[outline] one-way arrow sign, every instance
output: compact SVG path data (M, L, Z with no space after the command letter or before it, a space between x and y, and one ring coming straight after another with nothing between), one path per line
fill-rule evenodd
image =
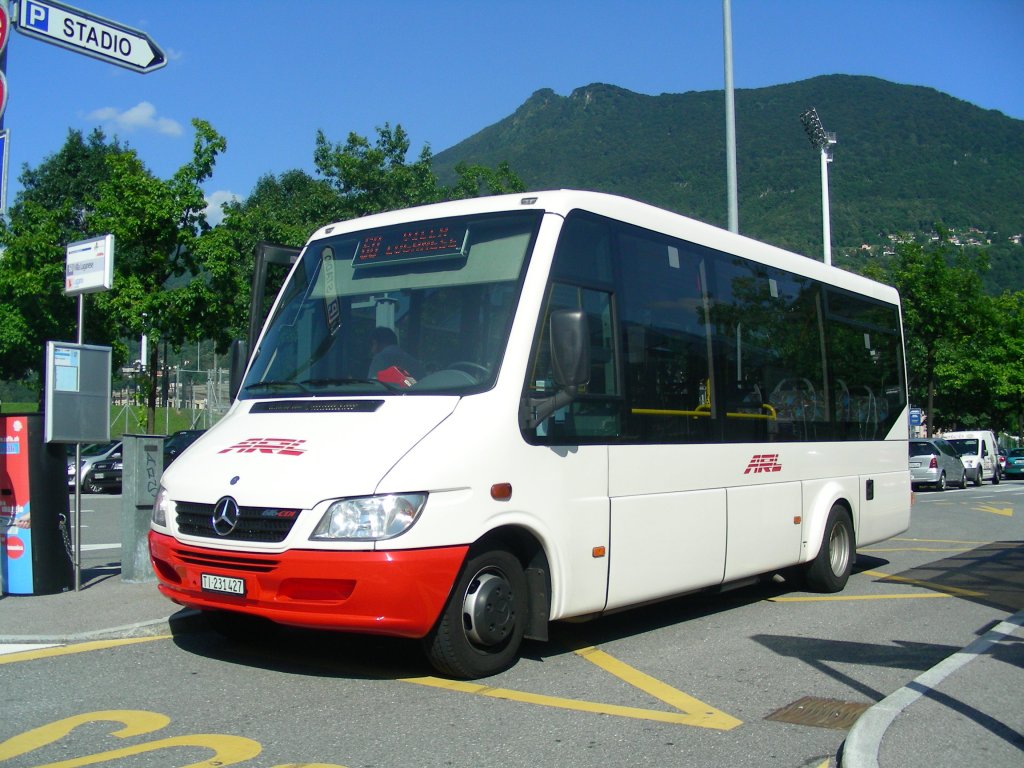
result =
M22 0L18 13L14 20L16 29L21 33L101 60L143 73L166 66L167 61L163 51L143 32L85 11L50 0Z

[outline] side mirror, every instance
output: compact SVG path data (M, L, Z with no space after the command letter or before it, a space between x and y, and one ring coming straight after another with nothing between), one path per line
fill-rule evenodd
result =
M230 391L229 395L231 402L235 399L241 387L242 380L248 360L248 354L247 343L241 340L232 341L229 349L230 369L229 379Z
M590 378L590 357L589 332L586 315L580 308L573 310L558 310L552 313L550 320L551 363L555 383L561 389L571 389L587 384Z
M577 389L590 381L590 357L589 334L586 313L578 310L556 310L550 316L550 343L552 374L558 391L553 395L538 399L528 398L523 401L522 422L527 429L533 429L558 410L572 403L578 394Z

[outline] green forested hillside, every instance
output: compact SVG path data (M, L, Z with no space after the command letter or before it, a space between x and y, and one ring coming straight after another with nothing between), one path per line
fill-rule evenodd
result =
M839 136L829 173L834 262L843 265L881 256L893 236L905 233L927 238L939 224L966 244L970 238L987 248L993 265L986 281L990 289L1024 289L1024 247L1009 239L1024 232L1024 122L927 88L897 84L870 77L830 75L791 84L735 91L740 232L820 259L822 246L820 162L800 123L800 113L815 106L826 128ZM566 187L601 190L627 195L724 227L727 222L724 91L647 96L610 85L593 84L561 97L548 89L537 91L510 116L434 157L434 168L445 179L460 160L494 165L506 160L530 189Z

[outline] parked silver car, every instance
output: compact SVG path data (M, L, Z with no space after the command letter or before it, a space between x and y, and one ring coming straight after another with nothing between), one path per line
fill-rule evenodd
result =
M67 479L69 491L74 491L76 481L80 479L82 483L82 491L96 492L87 485L88 474L94 463L114 458L121 458L121 441L117 440L108 443L87 445L82 447L81 454L81 465L76 473L74 462L74 453L70 453L68 457L67 474Z
M965 488L967 484L967 471L958 453L949 442L939 437L929 439L910 439L909 444L909 462L912 488L916 488L926 485L931 486L940 491L946 490L947 485L954 485L960 488Z

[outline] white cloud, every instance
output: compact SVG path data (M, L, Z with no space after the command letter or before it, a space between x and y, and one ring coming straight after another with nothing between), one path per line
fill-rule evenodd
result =
M221 223L224 217L222 206L227 203L243 199L235 193L225 190L218 190L206 196L207 206L205 210L207 221L210 226L215 226Z
M180 136L183 132L181 124L169 118L157 116L155 106L148 102L144 101L135 106L123 111L113 107L106 107L95 110L88 115L88 119L94 120L109 125L126 132L131 132L139 130L155 131L162 134L173 136Z

